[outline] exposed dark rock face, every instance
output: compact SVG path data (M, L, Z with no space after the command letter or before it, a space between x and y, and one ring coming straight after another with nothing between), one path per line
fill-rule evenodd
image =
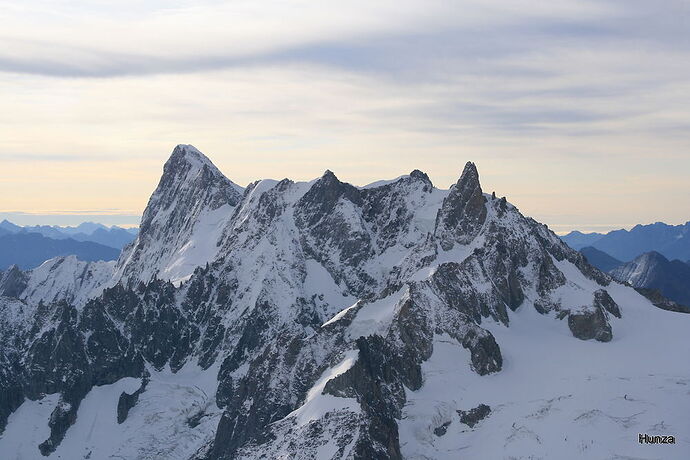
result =
M482 265L477 263L475 257L471 256L461 264L449 263L440 265L432 277L434 288L450 308L462 313L477 323L481 323L482 317L491 317L496 320L507 324L508 320L506 305L500 293L494 291L487 293L478 292L474 287L473 281L485 274ZM507 298L511 295L507 293Z
M359 269L360 265L375 254L373 243L359 212L363 203L361 191L351 185L340 182L331 171L326 171L323 175L298 202L295 211L295 223L305 234L302 241L305 254L320 262L331 274L337 282L343 281L351 290L360 291L372 289L375 282L366 272Z
M570 313L568 317L568 325L574 336L582 340L596 339L601 342L609 342L612 338L612 330L607 318L605 311L601 306L597 306Z
M21 371L19 360L15 353L8 356L5 350L0 350L0 435L4 432L9 415L17 409L24 401L24 393L19 376Z
M404 235L409 232L412 224L415 210L410 208L407 200L410 194L417 194L423 197L432 193L433 185L427 175L421 171L415 170L408 176L402 178L395 182L378 187L361 190L362 204L362 217L370 226L372 233L377 236L374 242L377 255L403 240ZM418 242L405 241L404 246L409 247Z
M446 434L447 430L451 423L451 421L447 421L449 422L444 422L441 426L434 428L434 434L439 437L443 436Z
M65 302L51 305L40 304L37 308L34 323L21 334L28 339L29 345L24 355L22 371L12 375L7 384L8 391L0 406L1 410L11 412L24 397L34 400L49 394L60 393L60 398L48 421L51 436L38 447L43 455L51 454L61 442L70 426L74 424L81 401L93 386L113 383L124 377L140 377L144 371L143 361L140 354L130 340L122 334L104 305L108 303L102 299L89 302L81 312ZM19 364L7 363L3 368L11 367ZM106 294L106 299L113 294Z
M503 361L499 346L491 333L481 328L476 327L469 330L462 341L462 345L471 351L471 356L472 368L480 375L486 375L501 370Z
M557 237L550 231L546 225L537 222L530 218L526 219L530 223L535 236L538 240L540 245L552 256L558 261L566 260L574 265L587 277L603 286L608 286L613 278L588 263L584 255L579 252L573 250Z
M148 383L148 379L146 376L142 381L141 385L134 393L130 394L122 392L118 400L117 411L117 420L118 424L123 423L127 418L129 411L135 406L138 401L140 394L144 392Z
M406 362L396 351L391 349L382 337L374 335L369 337L361 337L356 341L359 353L357 363L348 371L328 382L325 392L342 397L356 397L367 415L368 423L360 429L364 432L360 437L355 448L355 457L363 458L401 459L398 430L396 421L405 402L405 394L404 385L416 390L421 384L421 373L418 364Z
M305 226L313 226L317 224L323 216L332 214L341 199L344 199L356 205L361 205L362 202L360 190L349 184L341 182L329 169L323 175L309 190L301 199L298 205L301 212L298 218L297 222ZM305 214L308 208L310 214Z
M222 382L219 387L216 397L218 405L225 410L219 423L210 458L233 458L241 447L249 442L264 442L271 437L265 430L268 425L285 417L292 409L290 402L293 390L283 385L280 392L271 391L271 384L277 376L286 372L295 363L288 346L279 348L264 344L266 340L264 334L268 331L260 325L261 320L257 317L254 323L245 325L244 341L231 357L224 362L221 370ZM236 380L231 377L232 372L237 370L234 363L240 360L241 349L255 357L245 375ZM260 397L262 402L248 407L247 401L258 401Z
M594 292L594 306L598 308L602 308L611 314L618 318L621 318L621 314L620 309L616 302L612 299L608 292L604 289L600 289Z
M444 201L437 218L437 230L436 235L439 239L441 247L445 250L451 250L456 243L467 244L477 235L486 218L485 200L479 181L479 176L475 164L468 161L459 180L451 189Z
M28 275L20 269L17 265L13 265L4 272L0 272L0 296L4 296L18 298L25 289L27 285Z
M206 157L193 147L185 145L178 145L164 166L163 174L157 188L146 207L148 211L143 215L139 233L150 234L153 230L156 213L162 210L171 210L172 212L166 224L173 225L179 230L190 226L194 223L190 218L193 214L185 215L185 211L189 211L195 207L199 201L210 204L212 209L216 209L224 204L228 203L233 206L240 202L241 196L230 181L225 178ZM190 172L195 172L195 176L190 176Z
M460 421L468 426L472 428L482 420L486 418L490 414L491 410L490 406L484 404L480 404L480 405L467 411L459 410L457 412L460 417Z
M74 423L79 405L92 386L92 374L82 338L78 330L78 319L76 309L65 303L58 306L50 320L55 326L42 334L31 345L28 352L29 357L25 370L27 384L25 390L29 398L36 399L47 393L61 393L60 399L49 420L50 437L39 446L42 455L51 454L64 437L68 428Z
M59 305L50 321L54 326L42 334L29 348L27 370L25 376L25 390L29 398L34 399L46 393L61 393L60 400L49 421L51 431L50 437L38 447L44 455L51 453L63 439L67 430L75 421L79 405L92 386L112 383L123 377L136 375L142 373L142 363L135 354L121 348L123 338L118 336L118 329L99 311L96 302L88 305L80 322L78 312L68 304L64 303ZM91 331L88 341L84 341L83 330Z

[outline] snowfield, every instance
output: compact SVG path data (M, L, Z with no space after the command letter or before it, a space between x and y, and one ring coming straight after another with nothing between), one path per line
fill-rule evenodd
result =
M455 458L480 459L490 458L529 459L687 459L690 454L690 390L690 341L683 339L688 327L687 315L655 309L647 299L618 284L609 291L623 309L623 317L615 322L616 334L610 343L574 341L566 326L538 313L529 305L524 305L511 315L510 328L496 323L486 325L501 346L505 362L501 372L481 377L469 369L469 353L448 336L435 339L433 356L423 365L425 380L422 390L409 392L400 427L402 453L408 459ZM484 403L491 407L491 414L472 429L460 422L457 410L468 410ZM638 433L675 435L676 445L638 445ZM434 435L434 429L449 422L444 436Z
M159 372L153 371L146 389L135 407L131 409L125 422L117 424L117 411L118 399L122 392L132 393L138 389L141 383L139 379L125 378L113 384L96 387L85 398L78 411L77 421L51 458L72 459L180 459L193 457L200 445L211 439L220 414L213 397L215 393L217 366L204 371L194 366L188 366L176 373L166 370ZM44 440L49 432L47 423L37 423L38 419L46 422L57 402L56 395L49 395L41 400L25 402L16 413L11 415L7 430L0 439L0 451L3 459L43 459L36 446ZM197 424L192 430L190 419L201 414Z

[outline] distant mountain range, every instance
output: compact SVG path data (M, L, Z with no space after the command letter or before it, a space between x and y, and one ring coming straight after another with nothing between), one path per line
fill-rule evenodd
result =
M672 225L659 222L648 225L638 225L630 230L616 230L605 234L599 233L582 233L576 230L560 238L571 247L577 250L590 246L602 251L615 258L624 262L630 261L644 253L655 251L661 254L669 260L678 259L684 261L690 260L690 222L680 225Z
M657 251L651 251L641 254L629 262L623 262L592 246L587 246L579 250L585 256L589 263L599 269L610 274L616 280L628 283L638 289L657 290L668 299L686 306L690 306L690 263L675 259L669 260Z
M60 256L74 255L79 259L87 262L101 260L106 261L115 260L119 255L122 248L136 238L138 229L126 229L114 226L109 228L100 224L89 222L83 223L75 227L43 226L19 226L4 219L0 224L0 270L4 270L15 264L22 269L31 269L40 265L46 260Z
M44 261L58 256L75 255L79 259L85 261L108 261L116 259L120 253L119 249L88 241L77 241L71 238L59 239L48 238L38 233L19 232L0 236L0 270L4 270L13 265L17 265L20 269L31 269L41 265Z
M76 241L88 241L97 243L117 249L121 249L136 237L138 229L127 229L115 226L110 227L97 223L89 222L85 222L75 227L67 227L43 225L29 226L19 226L7 220L3 220L0 224L0 236L19 233L38 233L46 237L54 239L65 239L70 238Z

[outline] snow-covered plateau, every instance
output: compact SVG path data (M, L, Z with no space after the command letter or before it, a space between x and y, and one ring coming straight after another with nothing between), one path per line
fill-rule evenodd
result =
M329 170L312 182L261 180L242 188L228 179L196 148L181 144L174 149L144 213L138 235L115 262L82 262L73 257L55 258L28 272L12 268L0 274L0 459L10 459L430 459L689 459L690 451L690 315L658 308L642 295L591 266L544 225L524 216L506 199L483 193L474 163L467 163L458 181L447 190L436 188L422 171L358 188L342 182ZM673 437L674 444L641 444L638 435Z

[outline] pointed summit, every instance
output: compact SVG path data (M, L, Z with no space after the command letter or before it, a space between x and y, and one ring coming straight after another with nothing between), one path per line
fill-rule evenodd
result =
M215 177L224 176L207 157L192 145L182 144L178 144L174 149L168 160L166 162L163 169L163 174L159 188L163 185L168 184L176 180L182 180L187 176L195 175L206 168L210 175Z
M428 185L429 187L433 187L433 184L430 179L426 173L418 169L414 169L409 175L412 179L421 181Z
M467 188L469 187L474 188L478 188L481 194L481 189L479 179L479 174L475 164L469 160L465 166L462 173L460 178L457 183L457 187Z
M157 188L153 194L142 219L142 228L145 223L147 211L154 205L154 201L162 201L163 208L168 208L172 199L179 199L181 194L188 195L209 192L214 196L211 205L214 209L226 202L230 202L234 207L241 198L242 189L231 181L221 173L211 160L192 145L184 144L178 144L163 167L163 174Z
M450 250L456 242L462 244L467 244L476 236L485 220L487 212L485 205L485 201L479 180L479 175L474 162L467 162L460 178L456 184L452 186L448 195L444 200L437 216L436 229L436 234L440 239L441 247L445 250Z
M207 157L200 151L192 145L188 144L178 144L174 149L167 163L174 163L184 161L191 164L208 165L216 168L208 157Z
M174 149L171 156L176 156L189 154L190 155L200 157L206 160L206 161L210 161L207 157L200 152L197 148L190 144L178 144Z
M196 266L206 264L216 251L217 237L242 198L243 189L224 176L207 157L193 146L181 144L175 147L163 170L163 174L157 187L151 197L142 217L139 234L133 245L123 251L117 265L118 275L133 282L150 280L152 276L174 281L182 279L191 274ZM209 234L200 236L200 230Z
M323 180L331 182L340 182L336 175L329 169L326 169L323 174L319 180Z
M327 169L320 178L316 180L304 196L299 200L296 215L298 221L298 225L313 225L325 216L332 212L341 198L345 199L357 204L361 203L360 191L355 187L350 184L341 182L332 171Z

